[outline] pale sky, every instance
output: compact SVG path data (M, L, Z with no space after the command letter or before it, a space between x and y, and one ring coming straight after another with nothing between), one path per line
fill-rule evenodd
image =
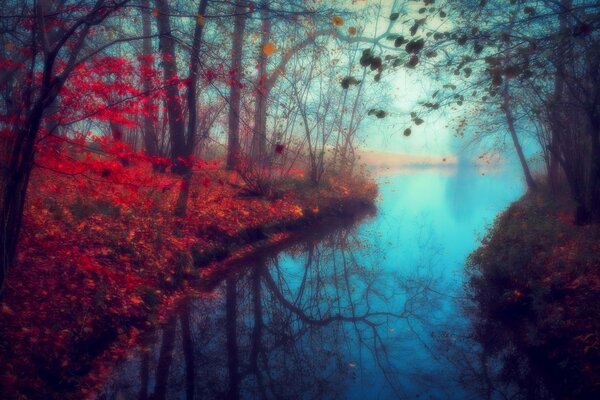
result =
M370 117L363 124L362 132L366 139L365 146L371 149L414 154L426 154L445 155L452 152L458 145L452 131L444 126L450 121L445 117L425 118L425 123L417 127L410 123L410 112L415 110L418 101L427 101L432 92L436 90L439 85L422 76L417 69L408 73L402 69L395 72L386 71L379 85L386 85L393 96L392 102L386 110L390 112L389 116L382 120ZM382 5L381 17L365 27L365 35L379 35L387 29L390 15L393 11L400 11L405 0L357 0L352 2L352 7L359 11L367 5L378 4ZM415 17L423 17L415 11L423 6L423 2L409 2L408 6L416 13ZM404 137L403 130L411 125L412 133L410 137ZM397 23L392 32L401 33L402 24ZM433 23L443 23L439 20Z

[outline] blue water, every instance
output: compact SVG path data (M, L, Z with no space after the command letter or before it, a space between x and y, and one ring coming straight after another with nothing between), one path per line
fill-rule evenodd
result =
M295 244L278 254L265 255L239 268L209 295L187 300L171 317L167 326L153 333L144 348L132 350L130 358L119 366L99 397L108 399L139 398L153 394L155 398L309 398L386 399L391 398L460 399L477 398L473 360L477 355L472 341L467 340L470 318L463 307L466 256L474 250L497 214L523 193L524 188L517 170L480 171L465 166L459 169L424 169L378 177L380 195L377 214L356 226L331 229Z

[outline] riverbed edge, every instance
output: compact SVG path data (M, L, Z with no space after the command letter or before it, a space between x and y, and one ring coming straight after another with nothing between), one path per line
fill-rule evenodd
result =
M238 235L222 237L220 242L212 248L206 249L204 252L213 256L207 258L200 255L194 255L192 251L189 255L193 260L195 273L186 275L166 302L158 304L153 312L148 315L148 320L157 319L144 329L135 330L135 336L128 335L127 343L120 341L113 342L103 355L96 359L90 373L83 377L77 390L63 398L75 398L96 399L102 384L110 375L116 362L124 357L123 346L129 351L132 347L142 343L147 332L167 322L165 316L172 311L184 297L198 295L213 290L216 285L229 274L236 272L236 268L242 266L244 262L264 253L271 253L283 249L293 243L311 235L314 230L318 230L325 225L350 226L375 214L377 210L375 202L378 190L366 192L364 197L339 197L329 198L326 204L321 204L318 214L307 208L296 219L279 221L274 224L269 224L240 231ZM225 252L221 249L229 247ZM216 259L211 259L216 254Z
M263 252L272 252L285 247L325 225L341 223L348 226L376 212L377 185L371 180L366 190L359 192L354 191L348 196L336 194L320 201L318 210L306 203L293 219L284 219L269 224L243 229L234 235L223 234L211 248L204 249L201 253L192 249L189 253L181 255L192 262L193 270L185 272L169 285L170 293L165 300L147 307L147 313L141 317L139 321L129 321L125 327L126 331L111 342L101 355L93 359L89 372L79 378L75 389L70 392L63 392L58 394L61 399L78 398L92 399L97 397L97 391L110 375L118 360L123 359L132 348L142 343L147 332L165 322L165 317L180 301L183 297L197 295L210 290L222 279L246 261ZM153 298L143 298L145 304L152 303ZM165 289L159 287L151 289Z

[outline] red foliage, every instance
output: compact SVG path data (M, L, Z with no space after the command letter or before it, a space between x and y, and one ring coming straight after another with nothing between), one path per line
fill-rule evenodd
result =
M181 184L181 177L155 172L151 165L169 161L135 152L123 142L78 132L69 138L51 136L38 144L37 168L32 176L17 263L11 272L0 308L0 338L10 346L0 346L0 392L11 395L52 396L55 382L79 387L72 397L78 398L85 390L80 380L80 371L93 365L95 373L100 373L114 356L121 356L146 324L156 305L170 302L182 277L200 277L193 266L191 252L211 249L222 237L233 236L248 228L299 218L308 210L317 214L322 201L348 195L348 187L338 182L332 189L321 189L304 198L290 191L273 200L239 196L241 180L236 174L222 170L219 163L187 159L193 167L187 218L176 217L173 213ZM357 191L365 191L367 187L357 187Z

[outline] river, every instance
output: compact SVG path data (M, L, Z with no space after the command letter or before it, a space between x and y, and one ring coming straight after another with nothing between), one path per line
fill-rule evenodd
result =
M464 306L465 258L476 248L495 216L525 191L517 171L499 169L482 172L472 166L454 169L421 169L392 173L379 177L380 193L376 214L355 225L328 229L319 227L319 232L275 254L264 254L240 267L209 293L184 300L170 316L167 324L149 335L147 344L131 351L131 355L115 368L114 374L101 391L100 399L168 398L173 399L269 398L310 399L458 399L481 398L480 356L476 343L469 339L470 316Z

